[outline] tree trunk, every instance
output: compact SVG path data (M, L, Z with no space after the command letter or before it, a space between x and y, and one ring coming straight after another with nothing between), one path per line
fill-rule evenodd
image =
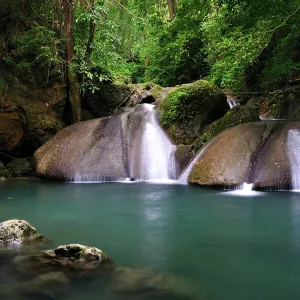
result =
M176 9L177 7L176 0L167 0L167 1L169 12L170 19L173 20L175 18L176 14Z
M69 100L71 104L72 115L73 123L79 122L81 119L81 97L78 84L79 82L77 73L73 70L71 65L72 61L75 56L74 44L74 40L72 28L73 18L73 5L72 0L63 0L64 16L64 21L66 37L67 41L66 40L67 60L67 70L68 92Z
M85 58L89 61L92 53L93 47L93 43L95 35L96 24L94 19L92 17L90 20L90 24L89 37L85 54ZM95 0L91 0L90 7L90 11L94 11L93 10L95 6Z

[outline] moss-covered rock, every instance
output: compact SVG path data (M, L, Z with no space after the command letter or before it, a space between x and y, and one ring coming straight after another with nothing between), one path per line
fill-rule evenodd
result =
M263 116L269 118L283 119L296 121L300 121L300 86L289 87L287 90L279 90L275 91L266 96L261 106L261 111Z
M215 136L226 129L243 123L259 121L259 115L258 110L252 107L252 105L247 105L243 106L237 106L230 110L221 118L217 120L211 124L209 126L204 134L194 141L193 146L193 150L196 152L206 143L212 139Z
M9 173L14 177L18 177L32 175L33 173L33 169L29 160L30 159L22 158L16 158L18 159L14 159L6 165L6 167Z
M203 80L200 80L193 83L180 86L170 91L163 100L159 103L159 110L161 113L161 124L166 130L175 142L177 144L190 144L199 134L206 125L223 116L228 109L228 106L225 94L216 86L213 84Z
M6 178L10 177L10 174L6 167L4 166L2 162L0 162L0 179L1 177Z
M130 86L126 84L122 83L115 83L107 82L102 84L99 88L99 90L94 93L86 93L83 100L84 104L92 113L93 118L105 117L113 114L120 104L125 101L130 96L132 91Z
M27 255L23 255L15 257L13 263L18 273L29 276L37 276L48 273L61 271L70 276L76 276L83 271L90 272L99 268L102 267L114 268L112 259L104 254L100 249L79 244L70 244L66 245L62 245L52 250L41 251Z
M26 221L24 220L10 220L0 223L0 244L7 243L19 243L34 240L40 237L42 237L41 236L33 226Z

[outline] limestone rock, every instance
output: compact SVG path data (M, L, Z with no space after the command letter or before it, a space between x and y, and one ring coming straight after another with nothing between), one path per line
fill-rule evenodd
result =
M0 243L18 243L35 240L41 236L34 227L24 220L10 220L0 223Z
M249 123L233 127L224 131L219 135L215 137L211 144L196 163L189 177L189 182L204 185L208 185L233 186L247 181L249 163L256 150L261 142L263 133L265 129L265 125L260 122L256 123Z
M77 123L62 130L52 139L36 151L34 155L34 164L37 175L42 177L53 178L63 180L75 180L78 173L80 173L81 178L89 179L96 178L102 179L117 178L124 178L128 177L125 161L126 158L124 154L122 119L118 115L117 117L98 119Z
M203 154L194 165L189 177L189 182L202 185L223 186L234 186L244 182L253 183L255 188L260 189L287 189L291 187L291 168L287 148L287 137L289 129L295 129L300 130L300 122L264 122L248 123L236 126L226 130L214 138L208 146Z

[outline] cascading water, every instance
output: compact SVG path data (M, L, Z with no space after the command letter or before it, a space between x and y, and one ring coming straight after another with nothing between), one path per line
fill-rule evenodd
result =
M188 183L188 179L191 172L195 164L201 157L204 153L207 148L212 144L213 140L212 140L206 144L195 157L189 164L180 176L178 180L178 182L183 183L181 184L186 184Z
M288 132L287 143L288 155L290 163L292 176L292 186L293 190L295 190L300 191L300 131L298 130L289 130Z
M141 146L140 165L140 180L167 180L176 178L176 171L175 154L176 146L172 144L167 136L161 128L157 120L157 113L154 108L154 105L148 104L142 104L143 108L145 112L144 119L144 130L142 136Z
M228 103L230 109L231 109L236 106L237 106L236 102L232 99L227 99L227 103Z

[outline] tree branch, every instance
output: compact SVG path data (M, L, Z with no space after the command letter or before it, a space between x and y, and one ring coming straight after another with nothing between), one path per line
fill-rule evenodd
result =
M126 7L116 0L111 0L113 1L117 4L123 9L126 11L135 18L141 21L145 21L145 19L139 17L134 14L128 9Z
M293 16L299 11L300 7L300 5L295 11L284 20L281 24L277 26L273 29L272 29L271 33L272 33L277 29L283 26L288 20L289 19Z

